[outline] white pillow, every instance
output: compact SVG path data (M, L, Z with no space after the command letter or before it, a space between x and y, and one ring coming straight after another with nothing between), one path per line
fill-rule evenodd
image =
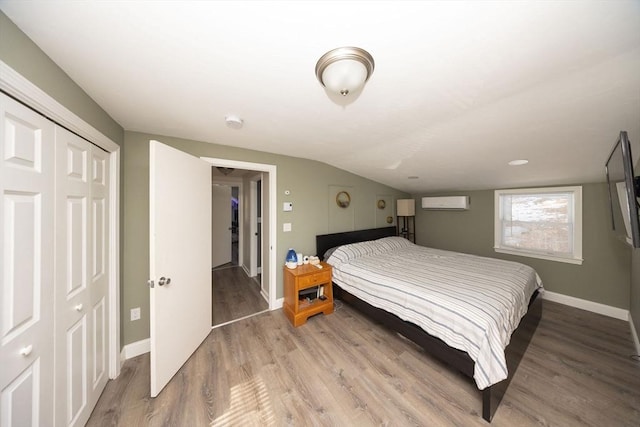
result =
M379 250L382 252L388 252L413 245L413 243L406 239L402 237L396 236L390 236L392 237L387 237L376 240L376 242L379 246Z
M374 241L365 241L341 246L335 249L327 260L327 263L336 266L350 261L351 260L361 257L380 253L380 246Z

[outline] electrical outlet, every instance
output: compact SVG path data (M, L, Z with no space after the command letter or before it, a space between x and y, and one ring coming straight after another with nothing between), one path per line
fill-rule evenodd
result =
M132 321L139 320L141 315L139 306L136 308L131 309L130 314L130 320Z

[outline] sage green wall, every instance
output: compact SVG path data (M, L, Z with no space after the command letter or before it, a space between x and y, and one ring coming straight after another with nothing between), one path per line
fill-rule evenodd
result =
M278 261L276 292L278 298L282 298L282 266L288 248L292 247L305 254L315 254L315 235L328 233L329 185L351 186L353 193L354 225L356 229L371 228L375 227L376 194L388 194L398 198L407 197L407 194L347 172L316 161L182 139L126 131L125 135L124 154L124 203L125 207L124 226L124 275L122 321L124 326L123 343L129 344L149 337L149 293L146 283L149 273L149 140L154 139L196 156L220 158L273 165L277 166L277 243L275 254ZM129 309L141 306L142 319L138 321L129 321ZM294 208L292 212L282 212L283 201L292 201ZM282 232L282 225L285 221L292 223L292 232ZM285 190L292 192L288 197L283 194Z
M0 10L0 59L53 98L116 143L121 146L124 139L124 130L56 64L4 14Z
M583 265L577 265L498 253L494 252L494 191L478 191L450 192L446 194L426 194L416 197L416 215L417 243L421 245L516 261L532 266L541 277L545 288L550 291L624 309L629 309L631 262L631 251L628 245L616 239L610 229L610 217L607 184L583 184ZM469 211L446 211L424 210L420 208L420 197L430 195L470 195L471 207Z
M121 147L124 141L124 129L115 121L79 86L30 39L0 10L0 59L10 67L68 109ZM123 194L123 175L121 167L120 180L120 194ZM120 207L120 223L122 224L124 210L121 202ZM123 256L121 251L120 258L120 265L123 266ZM123 242L123 232L121 227L120 241ZM120 278L121 288L123 275L121 269ZM121 324L120 333L122 337L123 329Z

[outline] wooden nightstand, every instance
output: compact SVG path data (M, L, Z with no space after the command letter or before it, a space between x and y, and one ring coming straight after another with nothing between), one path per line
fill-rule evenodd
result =
M284 267L284 301L283 308L284 312L287 317L295 327L299 326L305 323L309 317L319 313L330 314L335 310L333 304L332 281L332 267L328 264L321 261L322 270L310 264L298 266L295 270ZM323 299L319 298L322 296L326 297Z

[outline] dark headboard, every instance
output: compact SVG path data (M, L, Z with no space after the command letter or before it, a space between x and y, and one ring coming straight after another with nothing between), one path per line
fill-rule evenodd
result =
M324 254L327 250L337 246L353 243L377 239L397 235L396 227L391 227L377 228L347 232L335 233L316 236L316 253L318 257L323 258Z

